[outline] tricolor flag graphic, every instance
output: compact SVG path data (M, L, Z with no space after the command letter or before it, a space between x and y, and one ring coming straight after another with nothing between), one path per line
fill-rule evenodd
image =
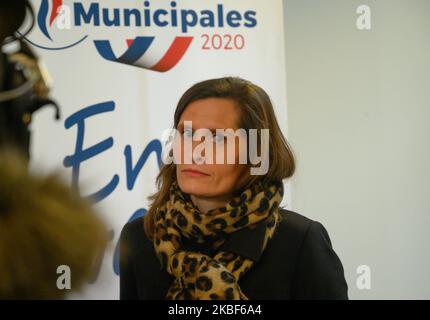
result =
M166 72L175 66L182 58L188 49L194 37L182 37L178 36L173 39L168 37L159 37L139 36L132 39L127 39L126 41L128 48L121 56L117 57L113 51L109 40L95 40L94 43L100 55L104 58L110 61L131 65L159 72Z

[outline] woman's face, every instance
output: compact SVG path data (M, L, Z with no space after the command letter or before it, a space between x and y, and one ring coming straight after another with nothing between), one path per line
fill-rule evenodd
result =
M235 138L235 145L227 144L227 139L222 135L216 135L216 129L230 129L237 130L240 117L240 112L239 108L233 100L222 98L207 98L192 102L185 109L180 118L177 129L181 134L176 138L181 140L179 145L175 140L174 148L176 149L177 154L181 154L181 163L176 165L176 170L179 187L184 192L199 197L211 198L214 197L229 197L239 187L248 167L244 164L239 164L239 152L244 149L241 142L239 147L239 138ZM212 153L212 164L206 162L210 161L200 161L194 157L190 156L191 164L184 163L184 141L186 138L191 139L195 131L202 128L208 129L213 132ZM198 141L191 140L193 152L198 148L200 154L208 159L210 153L206 153L206 149L200 148L204 145L204 136ZM223 161L219 161L220 157L216 158L217 152L221 154L221 147L225 155ZM186 121L191 121L192 131L188 130L184 123ZM234 164L227 160L228 153L233 154L234 160ZM224 140L223 144L220 143Z

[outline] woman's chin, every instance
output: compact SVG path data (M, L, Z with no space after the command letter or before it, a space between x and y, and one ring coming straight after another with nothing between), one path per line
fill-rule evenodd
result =
M178 182L179 186L182 191L182 192L197 196L202 196L208 193L208 187L210 187L210 184L206 181L202 180L200 181L196 179L184 179L179 181Z

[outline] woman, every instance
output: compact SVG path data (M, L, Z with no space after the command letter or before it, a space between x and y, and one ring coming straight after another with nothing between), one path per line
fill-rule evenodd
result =
M174 126L177 131L171 152L175 160L185 158L185 140L193 135L194 129L208 129L215 133L214 153L199 153L204 160L195 157L195 152L191 162L177 161L163 165L157 179L158 191L150 197L151 205L143 220L139 219L127 224L121 233L120 299L347 299L347 287L341 262L332 248L328 234L321 224L279 206L283 196L283 180L292 176L295 166L293 155L278 125L270 99L263 89L243 79L228 77L200 82L188 89L180 99L174 115ZM246 149L243 144L225 144L228 135L219 135L215 129L244 129L248 133L257 128L257 148L262 160L268 160L268 167L264 174L251 174L251 169L257 167L249 155L245 164L238 160ZM268 144L261 140L263 129L269 129ZM224 155L222 163L207 160L216 159L217 153ZM192 152L198 148L197 141L192 141ZM233 153L234 163L225 160ZM247 140L247 147L251 148L252 140Z

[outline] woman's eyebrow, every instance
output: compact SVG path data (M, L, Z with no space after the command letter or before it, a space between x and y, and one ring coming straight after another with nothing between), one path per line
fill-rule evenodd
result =
M232 127L223 128L225 127L223 126L214 126L212 125L208 127L209 126L195 126L193 122L191 126L193 131L195 131L199 129L207 129L214 133L216 133L216 130L225 130L230 129L237 130L236 128ZM184 129L184 122L180 122L177 127L177 130L181 130Z
M218 129L223 131L218 133L227 133L229 132L224 132L225 130L230 129L236 130L238 129L230 128L195 128L193 127L192 129L194 132L199 129L205 129L209 130L212 134L216 134ZM177 129L179 131L183 130L184 129L182 125L179 125Z

